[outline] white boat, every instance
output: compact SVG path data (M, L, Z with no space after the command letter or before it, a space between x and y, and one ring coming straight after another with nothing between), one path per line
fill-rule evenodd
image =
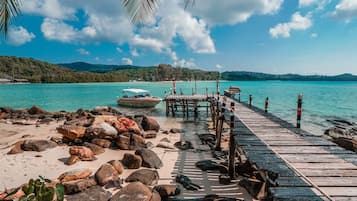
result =
M123 96L118 99L117 103L122 106L138 108L147 108L154 107L162 101L162 99L158 97L151 96L150 91L145 90L141 89L124 89L123 92Z

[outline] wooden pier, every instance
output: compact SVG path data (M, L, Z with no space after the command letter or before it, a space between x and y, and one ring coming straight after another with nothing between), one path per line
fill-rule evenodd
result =
M234 123L231 133L231 140L234 139L234 145L230 151L234 156L232 160L237 160L236 156L243 155L248 158L249 163L256 165L259 169L271 171L279 175L274 186L267 187L268 196L273 200L357 200L357 156L355 152L348 151L321 137L296 128L295 126L257 108L251 107L228 98L226 104L228 106L225 113L225 120L234 119ZM229 104L234 102L234 110L229 113ZM223 98L221 98L220 106Z
M206 109L208 113L208 110L211 106L211 102L210 100L214 97L209 95L196 94L194 95L171 95L167 96L164 100L166 104L166 115L170 115L170 111L173 116L177 115L175 114L182 111L183 115L189 116L190 111L195 113L193 114L197 117L199 108L206 108Z

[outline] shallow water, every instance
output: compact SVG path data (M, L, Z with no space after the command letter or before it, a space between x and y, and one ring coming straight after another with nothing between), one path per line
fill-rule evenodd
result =
M357 82L310 82L288 81L221 81L220 84L221 93L231 85L238 86L242 89L241 98L242 101L247 101L249 93L253 95L253 104L259 107L263 108L265 97L269 97L269 111L290 122L295 122L296 114L296 101L298 92L303 94L303 114L302 127L310 131L321 134L324 129L328 126L326 119L331 118L342 118L354 121L357 121ZM172 82L158 82L154 83L144 82L127 82L125 83L91 83L69 84L32 84L0 85L0 106L7 106L17 108L23 108L38 105L49 111L64 110L72 111L81 108L90 109L98 105L103 105L116 106L117 97L121 95L122 88L140 88L150 90L154 96L164 97L166 92L172 89ZM164 115L165 106L162 102L155 109L135 110L121 108L124 112L135 113L139 113L144 112L153 115ZM197 93L206 93L206 87L210 94L216 91L216 83L214 82L197 82ZM177 90L178 94L181 90L186 94L191 94L195 87L195 82L177 82Z

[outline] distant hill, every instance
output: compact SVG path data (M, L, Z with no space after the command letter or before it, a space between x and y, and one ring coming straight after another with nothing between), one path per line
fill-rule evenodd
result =
M287 74L270 74L253 72L241 71L230 71L228 72L223 72L221 75L221 79L228 80L236 80L249 81L270 80L292 81L357 81L357 77L356 75L348 74L343 74L334 76L316 75L309 75Z
M74 63L69 63L57 64L59 65L73 70L78 71L96 72L103 73L111 71L127 69L134 69L143 68L139 66L127 65L110 65L96 64L92 64L84 62L72 62Z

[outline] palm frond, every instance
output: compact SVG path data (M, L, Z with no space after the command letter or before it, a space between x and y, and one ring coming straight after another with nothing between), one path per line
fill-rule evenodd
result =
M157 9L159 5L160 0L122 0L122 3L124 7L127 11L131 21L134 23L144 23L148 21L152 18L153 18ZM195 0L184 0L185 2L185 8L186 8L191 4L193 7Z
M12 18L20 13L20 5L18 0L0 0L0 31L4 33L5 37L7 36L9 25Z

